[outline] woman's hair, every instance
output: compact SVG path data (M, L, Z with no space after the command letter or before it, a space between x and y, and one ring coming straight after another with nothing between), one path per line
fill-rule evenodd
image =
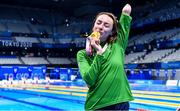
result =
M118 23L116 18L115 15L109 12L101 12L97 14L93 22L93 26L94 25L97 18L101 15L106 15L110 17L113 21L112 35L109 36L107 40L108 43L110 43L116 40L118 31Z

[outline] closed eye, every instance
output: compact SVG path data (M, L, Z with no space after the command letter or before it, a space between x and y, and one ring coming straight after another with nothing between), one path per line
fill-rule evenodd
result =
M99 20L95 23L99 25L103 22Z
M110 28L110 24L108 23L104 23L104 26L108 28L109 26Z

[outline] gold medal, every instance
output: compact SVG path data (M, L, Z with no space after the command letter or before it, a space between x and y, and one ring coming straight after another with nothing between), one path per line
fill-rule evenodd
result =
M100 33L98 32L95 32L91 33L90 37L96 38L99 39L100 37Z

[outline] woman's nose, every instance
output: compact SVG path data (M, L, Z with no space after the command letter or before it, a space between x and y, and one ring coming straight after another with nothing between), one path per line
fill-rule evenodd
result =
M103 30L103 26L102 25L98 25L97 30L98 32Z

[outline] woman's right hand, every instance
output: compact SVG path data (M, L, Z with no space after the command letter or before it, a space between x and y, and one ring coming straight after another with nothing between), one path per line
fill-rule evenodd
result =
M97 53L101 53L103 50L100 44L100 40L97 38L92 37L88 37L89 40L91 45L97 52Z

